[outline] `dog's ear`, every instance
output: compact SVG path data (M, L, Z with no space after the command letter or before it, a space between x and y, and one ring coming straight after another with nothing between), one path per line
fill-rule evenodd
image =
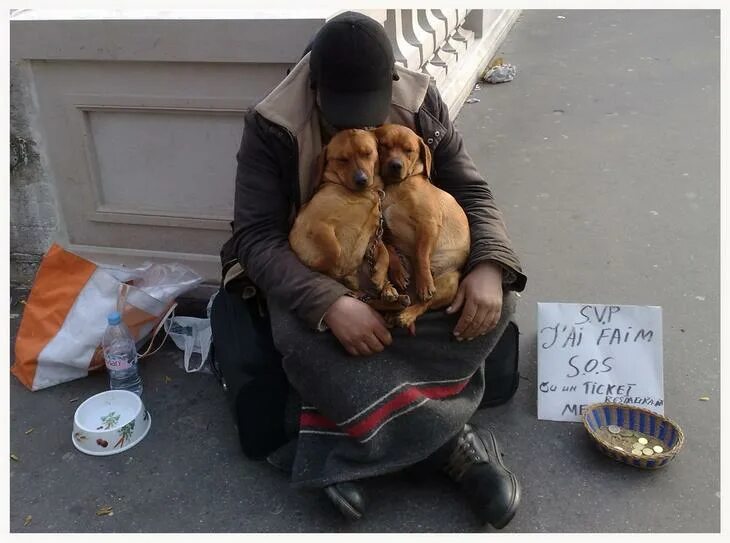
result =
M371 135L373 139L373 143L375 144L375 174L379 176L380 168L379 142L378 137L377 127L367 130Z
M317 158L315 166L314 179L314 187L317 188L321 185L326 165L327 159L327 146L324 146L321 151Z
M424 169L424 176L430 179L431 170L432 158L431 152L427 145L423 139L419 139L420 155L420 159L423 165Z

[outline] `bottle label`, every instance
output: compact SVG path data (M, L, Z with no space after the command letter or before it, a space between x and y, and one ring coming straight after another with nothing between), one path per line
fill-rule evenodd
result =
M133 367L129 360L129 357L125 355L107 355L106 364L109 369L116 370L125 370Z

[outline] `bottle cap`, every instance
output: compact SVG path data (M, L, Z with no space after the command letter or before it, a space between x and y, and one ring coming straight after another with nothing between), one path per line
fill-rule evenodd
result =
M121 316L119 312L113 311L115 312L110 313L107 318L109 326L110 325L117 325L121 323Z

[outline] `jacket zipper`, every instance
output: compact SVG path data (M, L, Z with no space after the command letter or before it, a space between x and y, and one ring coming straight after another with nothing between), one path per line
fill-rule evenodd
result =
M293 186L290 195L292 199L295 211L298 212L300 205L301 196L298 177L299 173L298 148L296 139L292 133L287 128L282 126L281 128L288 137L292 146L292 152L290 155L290 160L293 160L294 164Z

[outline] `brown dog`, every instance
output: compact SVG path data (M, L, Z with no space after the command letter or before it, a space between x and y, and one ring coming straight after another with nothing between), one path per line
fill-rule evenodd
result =
M431 153L425 143L415 132L404 126L389 124L376 129L381 176L385 184L384 214L387 230L387 242L389 254L390 278L401 291L407 290L410 273L397 254L403 255L414 276L416 302L399 313L394 320L396 325L410 327L418 317L430 309L437 309L450 305L458 290L460 272L467 260L470 248L470 230L465 212L451 195L430 183Z
M319 155L317 163L317 179L320 183L312 199L302 207L290 232L289 241L293 250L304 264L341 282L361 296L365 290L374 292L376 298L386 302L399 302L394 306L385 306L391 309L408 305L408 297L400 296L388 279L389 254L378 233L381 223L383 186L378 170L377 140L372 132L358 129L349 129L337 133ZM377 300L372 305L378 308Z

